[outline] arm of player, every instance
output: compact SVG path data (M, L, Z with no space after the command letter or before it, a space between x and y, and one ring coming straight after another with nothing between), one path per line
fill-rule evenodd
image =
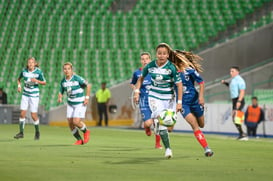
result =
M18 92L21 92L21 80L20 82L21 78L18 78L17 81L18 88L17 89Z
M91 90L91 84L87 84L86 89L86 94L84 102L84 105L87 105L89 101L90 94Z
M203 81L202 83L199 84L199 99L198 97L199 104L203 106L203 108L205 103L204 98L204 90L205 86Z
M131 90L135 90L135 85L134 84L130 84L130 87L133 89Z
M58 95L58 103L61 103L62 102L62 98L63 96L60 92Z
M43 81L33 78L32 77L31 82L34 82L38 84L45 85L46 85L46 81Z
M182 102L183 88L182 82L180 82L176 84L177 88L178 93L177 91L178 96L177 94L178 98L178 101L176 107L176 111L178 112L182 110Z
M140 76L137 81L136 86L135 84L134 95L134 102L138 104L139 100L139 98L140 90L139 90L144 80L144 77Z

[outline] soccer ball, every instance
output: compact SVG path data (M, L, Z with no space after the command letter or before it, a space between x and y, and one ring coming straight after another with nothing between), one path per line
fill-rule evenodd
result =
M160 113L160 114L158 118L159 122L159 124L167 127L171 127L174 126L177 120L177 115L175 111L171 109L166 109L164 110Z

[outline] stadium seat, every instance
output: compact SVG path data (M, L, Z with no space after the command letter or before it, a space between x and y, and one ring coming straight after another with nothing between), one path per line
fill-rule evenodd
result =
M53 101L48 101L48 95L58 89L58 81L63 77L62 66L64 62L71 61L76 68L76 72L90 80L94 88L99 88L99 81L104 80L115 83L130 78L133 70L140 66L139 55L141 51L155 52L154 47L161 42L167 42L174 48L189 50L193 50L205 43L227 28L257 9L270 0L250 0L224 1L206 0L184 1L174 0L170 1L156 0L152 1L142 0L137 1L133 9L125 12L119 10L113 13L109 10L113 0L91 1L78 0L80 1L19 1L0 2L0 39L1 43L0 54L1 81L5 81L10 78L16 82L11 70L20 71L28 56L35 56L40 64L48 81L47 85L43 87L41 103L48 109L58 105ZM273 13L265 16L245 29L246 32L273 22ZM8 60L14 60L19 69L15 66L6 66ZM12 90L10 96L18 96ZM242 32L237 32L233 37L239 36ZM18 103L18 100L10 100L14 103ZM9 85L9 91L13 87ZM44 87L53 87L48 89Z

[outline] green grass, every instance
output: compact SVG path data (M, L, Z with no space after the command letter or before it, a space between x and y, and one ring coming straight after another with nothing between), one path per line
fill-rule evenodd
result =
M18 125L0 125L0 178L4 181L15 180L40 181L44 180L48 181L87 180L99 181L104 180L125 180L123 181L140 180L198 180L221 181L225 180L230 181L243 180L252 181L272 180L273 176L273 139L255 139L244 142L237 141L231 137L212 135L206 135L208 141L215 154L213 158L206 158L203 153L203 150L195 139L192 134L180 133L171 133L171 143L174 155L174 158L168 160L164 158L164 150L158 150L154 149L154 137L147 137L143 131L139 131L123 129L103 128L95 128L91 127L91 139L88 144L81 146L73 146L74 138L72 137L68 128L43 126L41 128L41 141L33 141L34 133L34 127L31 125L26 125L25 138L20 140L13 139L13 137L18 130Z

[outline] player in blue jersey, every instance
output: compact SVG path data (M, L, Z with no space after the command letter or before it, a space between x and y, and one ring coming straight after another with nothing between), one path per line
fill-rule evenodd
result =
M31 57L32 58L28 58L26 68L21 72L17 81L18 87L18 92L22 92L21 83L21 79L25 80L24 81L24 84L22 97L20 107L21 111L19 121L19 126L20 132L13 137L16 139L23 138L24 136L24 129L27 111L29 108L33 122L35 129L35 134L34 139L39 141L40 137L39 124L39 118L37 114L38 110L39 102L39 85L45 85L46 83L43 73L38 67L39 67L37 62L36 62L35 58Z
M140 101L139 100L140 88L146 76L150 75L152 81L148 96L149 106L152 112L151 118L154 120L156 131L155 129L156 134L159 130L159 133L165 148L165 157L170 158L173 156L170 144L168 129L171 132L172 128L169 129L165 126L158 124L158 117L161 112L165 109L172 109L178 111L182 110L182 86L181 79L177 70L174 64L168 60L171 50L170 46L166 43L162 43L157 46L156 51L156 55L157 59L153 61L148 64L143 68L142 73L137 82L134 96L136 102ZM178 98L177 104L175 101L175 95L174 88L175 84L179 88L177 96Z
M65 75L66 76L62 79L60 87L60 91L58 95L58 102L62 102L62 98L65 91L67 94L67 118L70 129L73 135L76 139L77 141L73 144L75 145L79 145L86 144L89 140L90 132L87 128L85 124L85 123L80 119L85 118L86 108L87 103L88 105L91 86L85 79L73 73L73 68L72 63L68 62L63 65L63 71ZM78 129L79 129L83 132L84 138L83 140L81 136L79 133ZM86 89L85 93L84 94L84 89Z
M204 127L204 82L202 78L199 73L203 71L199 61L203 59L197 55L193 54L190 52L176 50L171 57L171 61L176 62L176 64L179 68L181 72L180 76L183 84L183 88L182 109L181 114L185 119L191 126L193 130L195 136L198 141L205 151L205 156L210 157L213 155L213 151L209 148L208 144L204 135L200 129ZM199 83L199 93L195 87L195 82ZM184 63L187 62L187 65Z
M140 88L139 106L140 108L141 115L144 122L144 126L145 130L147 136L151 136L151 130L150 128L153 123L153 121L151 118L151 110L149 106L148 97L149 90L151 85L151 76L148 74L144 79L144 80ZM133 74L132 80L131 80L130 84L133 90L135 90L135 83L136 85L138 79L141 75L142 70L147 64L151 62L151 57L150 53L146 52L142 52L140 56L142 67L136 70ZM162 149L162 146L160 144L160 136L159 134L155 134L155 148L160 149Z

